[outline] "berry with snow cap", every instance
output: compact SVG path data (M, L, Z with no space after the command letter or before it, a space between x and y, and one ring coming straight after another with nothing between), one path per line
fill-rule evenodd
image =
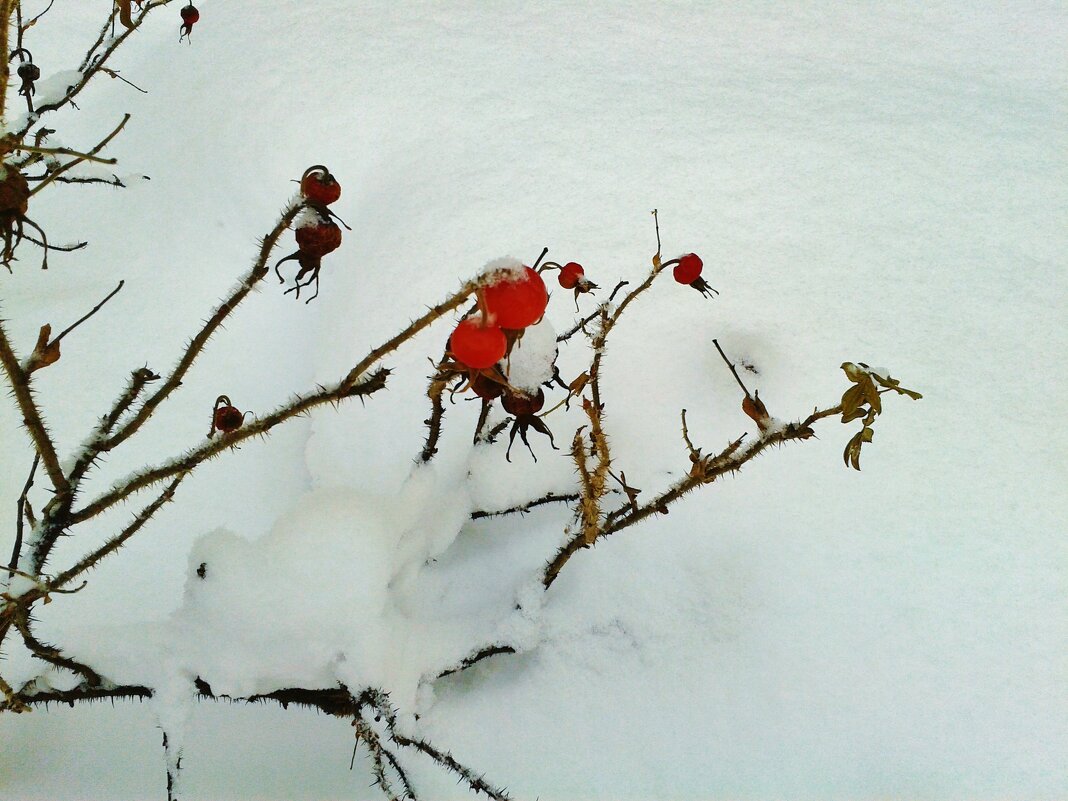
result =
M512 330L522 329L537 322L543 315L549 299L544 282L539 274L529 267L520 265L521 269L502 268L489 273L481 290L489 316L502 328Z

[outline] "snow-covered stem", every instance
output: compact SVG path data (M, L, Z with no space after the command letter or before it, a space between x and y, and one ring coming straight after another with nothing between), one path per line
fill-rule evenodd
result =
M213 438L180 456L134 474L119 485L115 486L82 508L71 513L68 521L71 526L81 523L101 513L139 491L177 475L191 472L203 463L253 437L265 435L276 426L325 404L335 404L347 398L368 396L384 388L390 371L383 368L368 376L365 381L352 385L343 382L298 397L286 405L263 417L255 420L230 433Z
M399 795L394 792L392 784L387 774L386 765L387 760L394 766L395 759L382 744L378 733L358 714L353 721L356 736L366 747L372 759L372 768L376 784L389 801L415 801L416 797L403 771L398 773L405 790Z
M150 13L159 7L169 4L173 0L150 0L132 20L132 25L117 36L109 37L109 31L117 16L117 5L113 3L111 10L95 41L88 50L79 67L82 77L58 100L38 106L23 125L14 135L16 139L21 139L40 119L46 113L57 110L71 103L83 90L117 49L138 29Z
M127 123L131 119L131 115L127 113L116 127L90 150L86 153L81 153L64 148L33 148L38 152L73 156L74 158L48 174L30 193L31 197L41 191L65 172L82 162L88 161L106 164L117 164L117 159L102 159L96 155L121 132ZM28 149L28 146L20 146L20 149Z
M377 709L385 721L390 739L398 745L414 748L433 759L437 764L454 773L474 792L481 793L496 801L511 801L511 797L503 790L495 787L456 760L450 753L441 751L427 741L420 738L407 736L398 731L396 713L387 697L379 691L370 690L362 696Z
M101 676L89 666L65 655L56 647L44 643L37 639L31 630L28 610L23 605L15 608L14 617L14 625L21 635L24 643L33 655L57 667L63 668L82 675L89 687L96 687L102 685Z
M634 509L628 504L611 513L592 541L588 542L584 532L578 533L561 548L547 565L541 581L546 589L550 587L570 558L578 551L589 547L595 542L638 523L655 514L665 512L671 504L698 487L709 484L722 475L738 470L769 447L791 441L808 439L815 435L810 426L819 420L842 413L841 404L834 407L815 411L803 421L788 424L777 430L769 430L756 439L750 440L747 447L741 447L742 438L737 439L716 455L694 461L690 473L657 496Z
M79 575L94 566L102 559L119 548L148 522L163 505L171 501L178 486L188 473L183 472L170 482L163 492L147 506L118 534L111 538L100 547L88 554L72 567L62 572L49 582L49 588L62 588ZM40 563L38 569L44 564Z
M220 304L198 332L190 341L177 364L157 391L148 397L132 418L100 446L99 451L108 451L120 444L134 434L149 418L160 404L181 384L182 380L211 337L233 311L248 295L256 284L266 276L269 270L267 262L278 240L303 207L295 203L285 210L276 224L263 240L257 258L249 271L226 299Z
M509 508L497 510L476 510L469 515L473 520L519 513L524 514L534 508L543 505L553 503L570 503L578 500L580 496L576 493L556 493L550 492L538 498Z

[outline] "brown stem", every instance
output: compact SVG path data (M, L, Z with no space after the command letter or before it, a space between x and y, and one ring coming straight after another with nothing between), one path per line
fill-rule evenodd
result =
M800 423L791 423L781 430L765 434L753 441L744 450L740 450L741 438L721 453L698 462L689 475L674 484L670 488L635 510L628 507L626 513L619 515L610 515L611 522L605 525L597 535L597 539L602 539L631 526L657 513L662 513L673 503L689 492L700 486L711 483L720 476L739 469L769 447L790 441L809 439L813 434L810 425L821 419L841 413L841 405L833 408L815 412ZM543 586L548 589L571 557L578 551L592 544L580 533L567 542L548 564L543 575Z
M24 523L26 515L26 507L28 494L33 485L34 478L40 459L39 453L35 453L31 468L26 482L17 503L16 536L11 558L9 562L9 578L13 577L18 566L23 541L24 529Z
M70 488L59 463L54 444L45 426L39 410L33 396L29 374L20 365L11 347L2 323L0 321L0 363L7 375L17 404L22 414L24 425L29 433L40 456L50 480L58 495L63 496L69 493Z
M31 197L39 192L45 187L71 168L84 161L89 161L107 164L117 164L117 159L101 159L96 156L110 141L119 134L131 118L131 114L124 114L122 121L102 140L87 153L83 154L63 148L54 149L48 148L35 148L37 152L77 156L51 173L30 192Z
M101 452L109 451L133 435L149 418L160 404L181 384L184 377L211 337L233 311L252 291L254 286L268 274L267 262L274 247L282 234L301 210L301 206L296 205L285 211L270 233L264 238L257 258L253 266L230 296L220 304L198 333L191 340L178 363L157 391L147 398L134 416L100 447Z
M712 339L714 344L724 361L727 365L747 398L751 397L750 393L740 378L735 366L726 356L723 350L716 339Z

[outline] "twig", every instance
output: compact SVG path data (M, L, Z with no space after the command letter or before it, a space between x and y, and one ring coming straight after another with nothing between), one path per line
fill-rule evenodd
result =
M35 453L28 477L17 503L16 536L11 558L9 562L9 578L13 577L18 566L23 540L28 492L32 488L35 474L40 460L40 453Z
M23 418L23 423L31 437L51 482L59 495L67 494L70 488L59 463L54 444L46 428L32 393L30 376L21 366L12 350L1 320L0 323L0 363L7 374L9 382Z
M471 667L475 664L483 660L499 654L512 654L517 652L514 647L506 645L494 645L485 647L462 660L456 666L444 670L438 674L437 678L442 678L453 674L458 673Z
M48 583L48 589L61 588L75 578L98 563L103 558L120 547L146 524L163 505L171 501L177 488L188 473L183 472L171 481L159 496L148 505L117 535L111 538L100 547L85 556L74 565L58 575ZM38 571L43 565L43 559L38 558ZM43 552L46 557L48 550L44 549Z
M734 364L730 362L716 339L712 340L717 349L741 388L742 388L746 398L752 397L739 375Z
M501 516L518 513L523 514L536 507L552 503L569 503L579 500L579 495L575 493L559 494L550 492L534 500L512 507L495 511L477 510L470 514L472 520Z
M791 441L808 439L814 436L810 426L819 420L841 413L841 405L828 409L815 411L803 421L789 424L776 431L763 433L759 439L752 440L747 448L741 450L742 437L734 441L723 451L715 456L702 458L688 475L654 498L636 509L624 507L627 511L621 514L613 513L597 535L598 540L636 524L656 513L664 513L668 506L699 486L711 483L717 478L727 473L736 471L769 447ZM554 582L562 569L575 552L591 545L580 532L566 543L547 565L543 577L543 584L546 589Z
M234 310L248 295L256 284L266 276L269 270L267 264L270 254L280 237L303 207L296 205L284 212L270 233L264 238L257 258L253 266L230 296L220 304L198 333L191 339L178 363L158 390L148 397L132 418L100 447L100 451L109 451L133 435L147 420L161 403L181 384L182 380L213 334Z
M14 135L18 141L39 121L42 115L73 103L74 99L81 93L107 60L140 26L149 14L157 8L168 4L172 0L155 0L146 3L140 14L135 18L133 27L125 30L116 37L112 37L103 51L98 54L97 49L101 47L108 38L108 31L117 13L117 6L112 3L112 9L96 40L87 52L79 67L83 77L70 87L63 97L53 102L38 106L34 113L29 115L25 124Z
M101 159L96 156L110 141L120 133L132 116L128 113L123 116L122 121L102 140L87 153L83 154L63 148L54 149L42 148L36 148L37 152L78 156L52 172L29 193L31 197L39 192L58 177L71 168L84 161L89 161L107 164L117 164L117 159Z
M20 633L27 648L36 657L57 667L63 668L82 675L90 687L99 687L102 683L100 675L90 667L74 659L64 656L59 649L41 642L33 635L29 623L29 615L25 607L21 607L16 612L14 620L15 626Z
M86 314L63 331L48 344L53 345L57 344L68 334L95 314L112 298L124 287L124 280L120 280L117 286L101 301Z

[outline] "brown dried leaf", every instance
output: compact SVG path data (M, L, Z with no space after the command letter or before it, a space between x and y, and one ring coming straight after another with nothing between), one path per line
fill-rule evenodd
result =
M31 372L50 365L58 361L61 355L59 341L49 342L51 334L51 324L46 324L41 327L36 345L27 365L27 371Z
M128 29L132 29L134 25L132 18L132 0L116 0L116 3L119 9L119 21Z
M757 426L762 432L767 429L769 421L769 415L765 405L759 397L759 392L752 396L746 395L742 402L741 406L744 413L756 422Z
M871 442L873 438L874 433L873 429L866 425L849 442L846 447L843 455L843 459L847 467L850 466L858 471L861 469L859 460L862 446L865 442Z

